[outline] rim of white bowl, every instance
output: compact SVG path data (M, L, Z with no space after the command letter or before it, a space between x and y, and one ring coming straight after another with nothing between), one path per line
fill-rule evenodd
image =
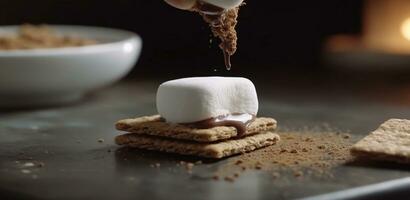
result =
M124 35L124 38L117 40L119 41L106 42L88 45L75 47L68 47L50 48L28 49L4 50L0 50L0 57L15 57L38 56L50 56L54 55L75 54L79 54L101 52L112 50L113 47L117 46L121 46L128 42L132 41L136 41L137 43L142 44L142 40L140 36L134 32L120 29L103 27L94 26L72 25L63 25L47 24L48 27L55 28L58 30L59 27L62 28L92 29L92 30L112 32L120 35ZM0 29L6 28L7 29L20 27L22 25L8 25L6 26L0 26Z

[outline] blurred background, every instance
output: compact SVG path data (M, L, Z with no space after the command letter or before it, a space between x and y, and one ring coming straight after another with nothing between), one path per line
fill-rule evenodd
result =
M212 37L207 25L198 14L173 9L161 0L120 0L112 1L90 0L38 0L34 1L16 0L15 1L0 1L0 25L7 25L29 23L39 24L43 23L54 24L78 24L119 28L133 31L139 34L143 38L144 44L141 57L131 76L147 76L217 74L224 73L223 56L218 47L218 40L213 40L212 44L208 43ZM251 74L270 75L279 70L306 71L320 71L324 68L320 62L322 43L327 36L338 33L359 33L361 29L361 15L363 2L355 0L338 0L332 1L318 0L306 2L294 1L249 1L240 11L238 28L239 44L237 53L232 59L234 70L228 74Z
M239 38L237 52L232 58L233 68L229 73L224 69L222 52L218 49L218 40L209 41L213 38L207 24L195 13L180 11L169 6L161 0L120 0L112 1L90 0L32 0L0 1L0 25L6 25L27 23L40 24L76 24L119 28L134 31L142 37L144 42L142 54L136 66L127 78L168 77L176 77L206 75L221 75L240 76L289 83L300 82L321 85L325 82L344 85L351 83L355 86L360 85L384 83L403 84L409 80L410 64L406 49L386 47L376 44L379 40L400 45L409 41L388 41L385 31L391 29L394 37L404 38L400 29L406 18L387 17L399 12L405 17L410 17L409 2L401 0L378 0L370 1L348 0L317 0L305 2L297 1L254 1L248 0L246 5L241 8L237 30ZM384 19L386 25L400 23L397 27L379 26ZM391 49L395 51L384 51Z

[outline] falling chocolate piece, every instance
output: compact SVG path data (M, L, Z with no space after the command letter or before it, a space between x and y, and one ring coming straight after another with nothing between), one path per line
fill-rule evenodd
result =
M227 71L231 69L231 64L230 57L236 52L237 46L237 33L235 29L237 22L239 7L227 10L204 2L199 0L193 10L198 12L209 25L210 26L214 36L220 38L221 42L219 46L222 50L224 54L224 60Z

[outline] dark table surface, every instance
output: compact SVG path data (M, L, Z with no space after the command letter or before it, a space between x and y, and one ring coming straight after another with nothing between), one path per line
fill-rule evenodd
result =
M159 81L136 81L120 83L93 93L80 102L65 106L34 109L25 109L0 111L0 195L1 199L21 198L38 199L233 199L282 199L306 197L410 176L409 167L392 164L343 165L332 170L334 177L306 177L298 180L290 176L274 182L269 173L261 171L248 171L235 182L215 181L210 178L214 171L230 160L228 159L196 166L191 174L174 164L182 160L195 160L195 158L141 151L121 151L113 142L114 136L118 134L113 125L116 120L129 117L155 114L155 94ZM257 83L260 102L260 116L271 116L277 119L280 127L299 129L307 126L314 127L327 126L360 135L364 135L378 127L380 123L390 118L410 118L410 108L405 97L401 98L404 90L395 93L397 98L382 98L389 93L365 94L360 91L349 91L342 88L340 93L333 90L316 91L279 88ZM44 162L44 167L23 167L26 162ZM161 168L149 167L155 163L161 163ZM97 142L102 138L104 142Z

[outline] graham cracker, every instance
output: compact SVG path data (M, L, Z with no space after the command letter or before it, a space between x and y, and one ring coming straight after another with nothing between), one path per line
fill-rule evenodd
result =
M410 163L410 120L400 119L390 119L382 124L380 127L358 142L351 148L351 153L356 156L369 159L373 159L391 161L405 163Z
M192 155L210 158L221 158L250 151L275 144L280 140L280 136L275 133L267 131L241 138L232 139L213 143L201 143L193 141L181 140L161 137L130 133L118 136L115 138L115 142L119 145L128 145L126 146L142 149L152 150L187 155Z
M140 117L132 119L126 119L118 121L115 126L117 130L125 131L136 134L144 134L149 135L166 137L178 139L190 140L200 142L212 142L222 140L224 140L238 136L236 128L228 126L223 126L215 127L207 129L200 129L188 126L188 125L175 124L171 124L164 121L162 119L159 115L150 116ZM262 118L257 118L247 127L247 131L242 136L254 134L263 131L272 131L276 129L277 125L276 119L268 118L264 118L260 117Z

